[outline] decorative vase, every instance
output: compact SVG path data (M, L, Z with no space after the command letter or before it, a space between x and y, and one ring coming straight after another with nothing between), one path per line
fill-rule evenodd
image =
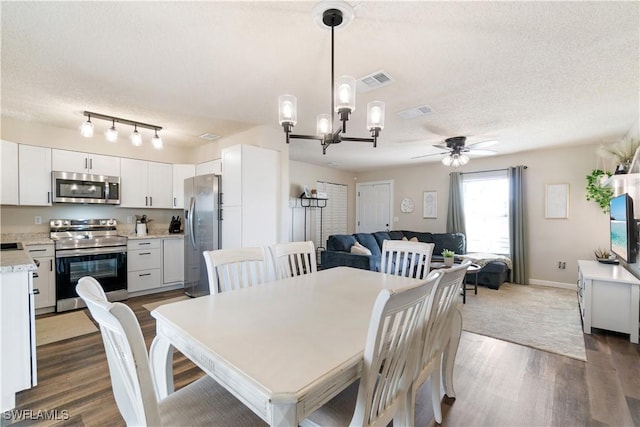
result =
M445 266L450 267L452 266L454 262L454 258L452 257L444 257L444 262Z

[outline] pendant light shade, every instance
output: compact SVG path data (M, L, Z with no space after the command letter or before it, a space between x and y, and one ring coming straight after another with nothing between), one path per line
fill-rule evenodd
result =
M131 135L131 141L132 145L137 146L137 147L142 145L142 137L140 133L138 132L137 127L136 125L134 128L134 130Z
M295 96L291 95L281 95L279 98L279 124L287 123L294 127L297 123L297 100Z
M105 132L105 136L108 142L114 143L117 142L118 135L118 131L115 127L115 120L112 121L112 126Z
M321 114L317 116L317 136L324 136L330 134L332 131L331 120L331 116L327 114Z
M338 112L344 111L345 109L352 113L355 109L356 81L354 77L348 76L341 76L335 84L335 111Z
M380 101L372 101L367 104L367 127L369 131L381 130L384 128L385 110L385 103Z
M154 137L152 139L152 144L155 150L161 150L163 147L162 139L159 137L156 129Z
M94 127L92 122L91 121L91 117L89 114L88 119L88 120L81 125L81 129L80 131L82 136L88 138L92 137L94 133Z

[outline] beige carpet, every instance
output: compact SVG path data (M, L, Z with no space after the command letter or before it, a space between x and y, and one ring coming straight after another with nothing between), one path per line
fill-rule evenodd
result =
M83 311L75 311L69 313L59 314L52 316L36 319L36 342L37 346L43 345L87 334L97 332L98 328L94 324Z
M142 306L150 312L152 311L159 306L162 305L169 303L190 299L189 297L185 296L179 296L181 297L177 297L169 299L158 301L151 303L145 304Z
M585 361L587 360L576 292L571 290L547 287L504 283L497 291L482 286L478 286L478 295L474 295L472 290L467 290L466 304L462 305L463 321L463 330L519 344Z

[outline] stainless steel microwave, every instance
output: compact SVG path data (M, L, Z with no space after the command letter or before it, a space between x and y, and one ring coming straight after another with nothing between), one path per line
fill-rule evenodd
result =
M52 171L52 183L53 203L60 203L97 204L112 204L116 205L120 204L120 177L87 174L68 172Z

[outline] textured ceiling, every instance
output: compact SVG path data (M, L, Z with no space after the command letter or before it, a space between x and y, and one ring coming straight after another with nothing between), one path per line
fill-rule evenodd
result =
M366 136L364 109L368 100L386 101L386 124L376 149L364 143L346 142L329 148L325 157L316 141L293 140L290 149L291 159L320 164L338 163L338 168L360 170L385 165L438 161L440 156L411 160L415 156L440 152L431 146L450 136L465 135L473 142L495 138L501 142L491 148L503 154L553 146L619 140L639 120L640 90L640 2L351 2L356 14L352 24L336 32L336 75L349 74L358 78L383 69L395 79L394 84L357 95L357 109L348 124L348 136ZM315 2L1 2L2 115L67 128L78 128L85 110L161 125L164 143L190 147L207 142L197 136L207 132L225 137L257 125L277 125L277 97L287 92L298 97L298 122L294 133L314 133L315 116L326 111L330 101L330 33L314 23L311 12ZM396 115L399 111L425 104L434 110L428 116L406 120Z

